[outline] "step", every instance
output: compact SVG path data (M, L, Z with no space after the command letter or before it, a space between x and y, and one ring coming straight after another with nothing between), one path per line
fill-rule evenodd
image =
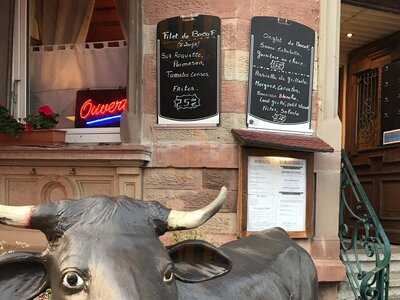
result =
M390 274L389 285L390 283L389 292L389 297L395 297L392 299L400 299L400 272L391 272ZM344 300L350 300L350 299L354 300L354 296L352 291L347 281L340 284L339 293L339 298L337 299Z
M352 290L351 289L348 285L348 283L342 283L340 286L339 290L338 299L341 300L354 300L354 295ZM389 299L400 299L400 287L390 287L389 290Z
M389 300L400 300L400 247L394 246L392 249L391 261L390 263ZM354 300L354 295L348 283L344 281L340 286L338 300ZM361 263L363 271L368 271L375 267L375 257L369 257L364 254L358 256L359 262ZM354 255L349 255L349 258L354 262Z

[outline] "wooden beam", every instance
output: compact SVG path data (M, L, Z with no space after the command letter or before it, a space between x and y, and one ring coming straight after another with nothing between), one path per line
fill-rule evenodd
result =
M397 0L342 0L342 3L348 4L361 7L388 12L399 14L400 12L400 2Z

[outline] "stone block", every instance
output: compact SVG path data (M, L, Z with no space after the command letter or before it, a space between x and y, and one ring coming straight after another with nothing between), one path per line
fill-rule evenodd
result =
M239 146L235 144L204 143L200 144L191 144L167 143L160 143L153 146L152 160L149 166L156 167L168 167L191 168L238 168L238 158Z
M227 144L237 144L231 132L231 128L245 128L246 124L245 121L246 117L244 113L224 113L220 115L220 126L214 127L206 127L202 128L196 127L181 128L173 127L164 127L156 124L157 118L155 114L149 114L145 113L144 118L143 127L145 140L151 143L175 143L179 142L198 143L210 143L215 142ZM147 96L144 100L148 100Z
M259 16L273 16L290 19L308 26L318 31L319 21L319 11L320 5L319 0L296 1L290 0L252 0L252 14Z
M154 55L144 55L144 73L143 75L144 79L143 83L144 87L144 96L143 94L144 101L143 108L145 113L152 114L156 114L157 108L157 90L156 92L157 87L156 82L157 78L156 73L156 59Z
M197 142L208 142L210 139L206 131L215 131L215 129L197 129L189 128L191 129L175 128L165 128L160 126L154 125L152 129L153 141L156 142L180 142L184 141Z
M247 101L247 95L248 91L247 82L239 81L222 81L221 94L221 113L246 113Z
M179 210L183 210L187 211L194 210L204 207L217 197L219 190L212 190L208 189L198 190L186 190L158 189L148 188L144 190L144 201L157 201L170 208ZM228 191L227 199L220 211L223 212L236 212L237 191Z
M320 284L319 291L319 298L317 299L324 300L335 300L340 299L338 295L338 293L339 283L327 283L325 284Z
M248 82L248 75L249 65L248 67L249 59L249 52L241 50L222 50L223 64L223 80L230 80L243 81Z
M238 169L204 169L203 172L203 181L202 179L204 189L219 190L222 186L226 186L230 190L237 191L238 185Z
M312 102L312 120L316 122L318 119L318 115L321 110L321 101L319 97L319 95L317 91L313 91Z
M236 141L230 129L237 128L245 128L246 124L245 122L246 118L245 114L238 114L230 113L228 114L221 114L221 124L215 132L208 131L209 136L210 136L209 140L224 143L231 143L235 145ZM213 137L209 134L213 133L214 135Z
M153 127L156 122L156 116L155 114L151 114L145 113L143 116L143 138L143 142L147 144L151 144L154 142L152 133Z
M222 49L235 50L240 50L249 51L250 47L250 20L236 19L223 19L221 23L222 23L221 28L222 45Z
M144 24L155 24L164 19L182 15L185 16L202 14L219 16L221 19L226 18L235 18L250 19L250 6L248 1L238 0L177 0L173 1L163 0L146 0L144 3Z
M237 229L236 225L236 221L237 217L236 213L218 213L215 215L209 220L204 224L198 228L199 232L205 234L236 234Z
M156 54L157 26L155 25L143 25L143 53L144 55L148 55L150 54L154 55Z
M185 169L163 168L158 169L150 168L144 168L144 188L147 189L187 189L191 190L196 189L200 189L202 185L202 171L198 169Z

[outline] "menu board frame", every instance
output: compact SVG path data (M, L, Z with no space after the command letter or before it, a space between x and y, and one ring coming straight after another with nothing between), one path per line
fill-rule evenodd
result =
M157 124L163 126L171 125L176 127L193 126L220 126L220 100L221 44L221 20L218 16L208 15L197 15L188 17L177 16L162 20L157 25Z
M249 72L249 80L247 112L247 124L248 128L265 129L273 131L295 132L305 134L313 134L311 123L314 77L314 63L317 34L312 28L292 20L271 16L254 16L251 22ZM304 73L305 69L309 70Z
M256 232L247 231L248 190L248 161L250 156L257 156L261 157L270 156L287 158L294 158L306 160L306 185L305 218L305 230L301 231L289 231L288 233L291 238L299 239L304 238L311 238L314 234L314 193L315 189L314 176L314 153L289 151L285 150L263 149L258 148L240 147L239 177L238 201L237 210L238 236L243 237Z

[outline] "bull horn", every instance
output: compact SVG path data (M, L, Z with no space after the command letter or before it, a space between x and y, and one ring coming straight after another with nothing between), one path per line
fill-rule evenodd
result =
M31 220L32 212L34 208L34 206L12 206L0 205L0 223L1 223L12 226L21 227L25 227L29 226Z
M218 196L208 205L204 208L189 212L187 211L183 211L171 210L171 211L168 217L168 230L172 230L187 229L195 228L203 224L208 220L216 213L217 213L222 206L226 199L227 194L227 190L225 186L220 189L221 190Z

